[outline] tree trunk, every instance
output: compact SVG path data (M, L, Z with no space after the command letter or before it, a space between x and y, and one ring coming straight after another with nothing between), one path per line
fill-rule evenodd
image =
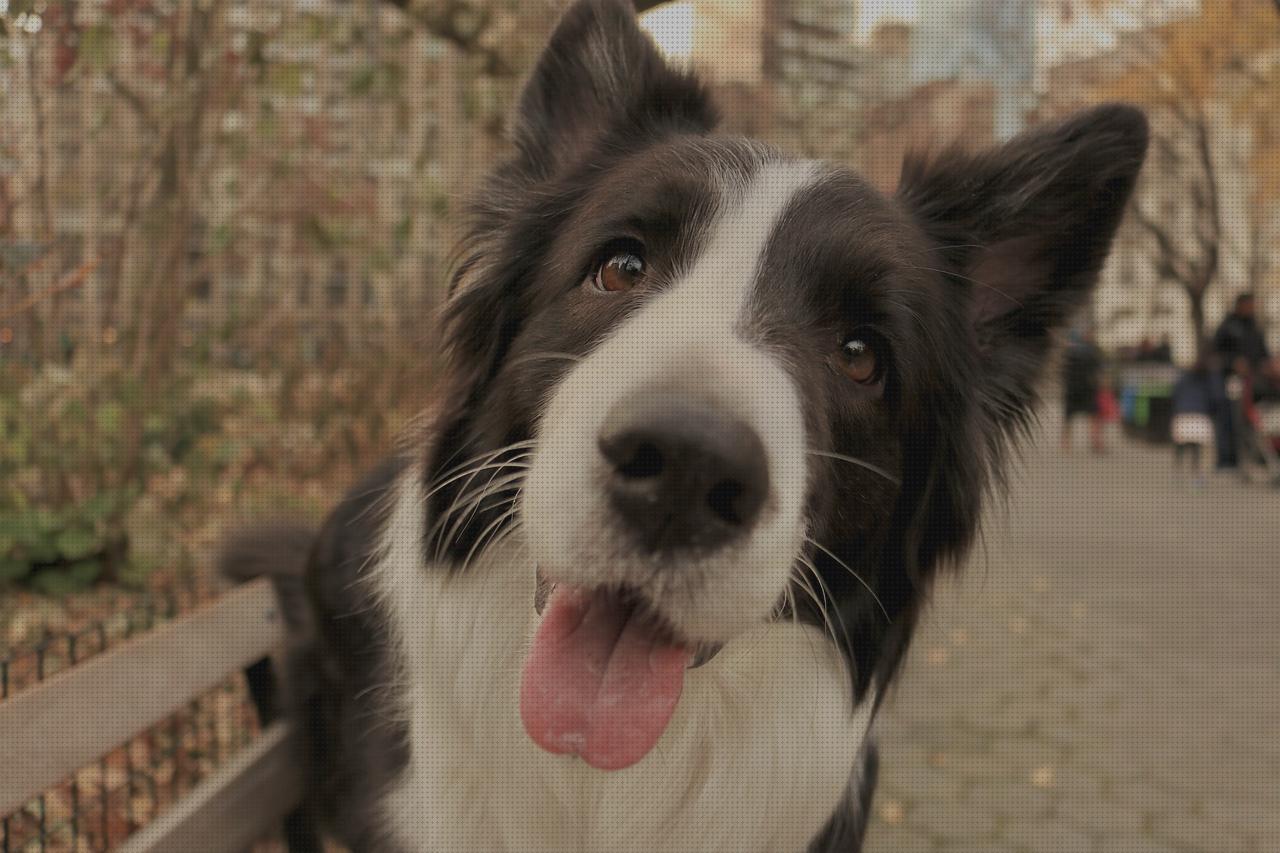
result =
M155 243L138 248L153 255L144 267L149 277L141 282L142 296L133 357L134 367L148 377L166 372L175 353L188 293L188 257L196 213L194 205L205 117L217 72L216 64L203 62L203 53L214 40L211 36L220 18L224 0L213 0L206 7L193 0L185 9L184 37L180 54L174 54L179 82L173 85L187 94L172 120L160 156L158 186L148 214Z
M1186 288L1190 304L1190 311L1198 355L1204 354L1207 350L1209 344L1206 327L1206 322L1204 310L1204 300L1208 285L1206 281L1203 286Z

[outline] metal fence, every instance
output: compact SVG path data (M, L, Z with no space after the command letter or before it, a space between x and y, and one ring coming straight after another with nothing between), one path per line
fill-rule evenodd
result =
M195 786L259 733L260 721L247 677L239 672L189 703L158 725L146 730L39 796L14 813L0 817L0 853L82 853L111 850ZM214 589L192 578L151 594L123 609L80 630L45 634L41 641L0 657L0 701L190 609L215 594ZM258 845L259 850L282 850L273 839Z

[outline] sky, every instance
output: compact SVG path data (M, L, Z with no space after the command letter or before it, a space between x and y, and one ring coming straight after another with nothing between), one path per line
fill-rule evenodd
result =
M917 17L921 3L916 0L860 0L857 30L857 37L866 39L878 24L885 22L903 22L911 24L919 23ZM931 3L926 0L924 6L947 6L954 5L954 0L935 0Z

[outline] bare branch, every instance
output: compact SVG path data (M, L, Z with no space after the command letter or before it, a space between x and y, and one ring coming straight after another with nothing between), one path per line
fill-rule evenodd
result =
M1187 289L1191 288L1196 278L1194 266L1177 247L1177 243L1165 227L1151 217L1136 202L1131 205L1133 219L1152 236L1156 243L1161 255L1157 262L1163 276L1177 281Z
M99 262L97 258L91 258L83 263L76 269L63 278L42 290L30 294L17 305L0 313L0 321L6 321L30 309L42 301L58 294L78 287L84 284Z
M516 71L503 53L483 44L481 37L490 24L487 10L465 0L383 0L402 11L432 34L449 42L467 54L482 59L487 73L501 77L514 75ZM634 5L638 14L664 4L665 0L635 0Z
M35 195L37 201L43 234L47 239L54 232L51 200L49 192L49 167L48 158L49 144L47 136L42 90L38 80L39 66L36 56L36 42L33 40L27 52L27 79L36 135L37 172L35 183Z
M1207 198L1209 209L1209 223L1215 244L1221 241L1223 230L1221 211L1220 188L1215 165L1213 161L1211 141L1209 135L1208 119L1204 114L1202 105L1198 105L1199 120L1194 127L1197 152L1206 182Z
M138 116L140 121L148 128L155 128L155 123L150 109L145 99L121 80L114 70L110 70L104 75L112 88L134 111Z

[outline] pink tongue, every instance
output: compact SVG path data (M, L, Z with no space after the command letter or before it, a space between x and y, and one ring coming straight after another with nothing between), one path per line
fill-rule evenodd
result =
M526 731L537 744L551 753L575 753L593 767L606 770L622 769L639 761L652 749L666 727L679 699L690 651L658 635L648 619L634 617L634 608L612 595L559 586L554 590L524 667L521 689L520 710Z

